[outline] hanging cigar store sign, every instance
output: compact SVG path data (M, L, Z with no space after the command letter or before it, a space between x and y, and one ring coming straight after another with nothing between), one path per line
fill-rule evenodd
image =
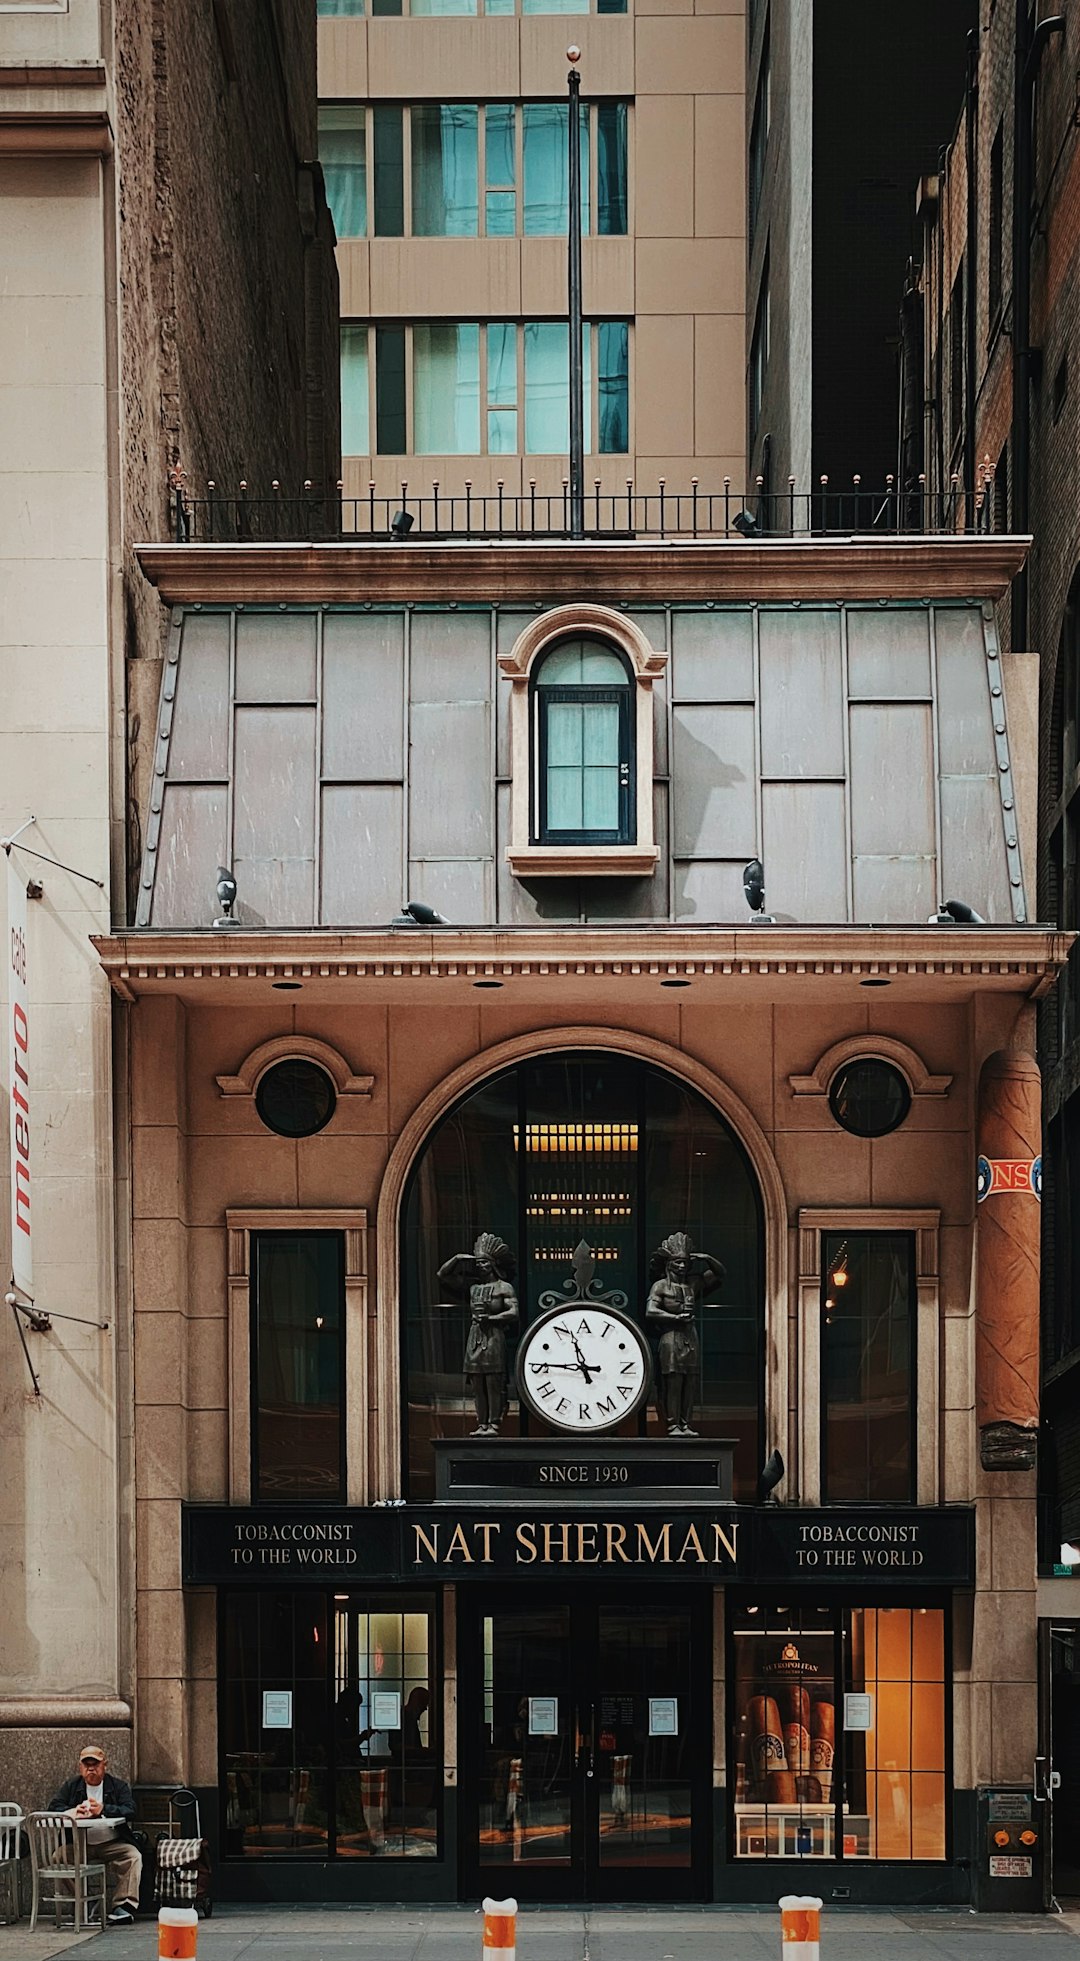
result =
M9 945L8 980L7 1072L9 1100L11 1231L11 1268L14 1287L29 1300L33 1299L32 1224L31 1203L30 1052L27 956L27 897L25 877L10 847L7 851L7 886Z
M536 1513L439 1505L348 1510L185 1506L183 1514L183 1574L186 1584L262 1583L278 1578L291 1584L445 1579L452 1582L583 1580L754 1582L825 1588L861 1582L885 1590L971 1585L974 1577L974 1514L968 1507L844 1511L760 1506L636 1507L593 1502L572 1513L556 1507Z

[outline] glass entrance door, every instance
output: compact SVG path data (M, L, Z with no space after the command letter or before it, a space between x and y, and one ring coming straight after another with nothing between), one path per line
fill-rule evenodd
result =
M711 1720L707 1618L690 1599L647 1605L618 1601L536 1600L536 1594L480 1607L467 1619L459 1649L463 1695L462 1770L466 1893L550 1900L696 1899L706 1897Z

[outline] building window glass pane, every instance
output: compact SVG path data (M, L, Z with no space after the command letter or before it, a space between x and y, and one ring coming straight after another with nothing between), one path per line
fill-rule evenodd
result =
M415 16L475 15L478 11L478 0L410 0L410 13Z
M829 1108L838 1124L853 1134L864 1137L880 1137L888 1134L904 1122L911 1108L911 1093L907 1081L896 1067L879 1057L861 1057L842 1065L829 1084Z
M517 331L514 323L492 323L487 328L487 447L490 454L511 454L517 450Z
M601 15L610 14L625 14L627 10L627 0L597 0L597 13Z
M400 107L378 103L373 110L374 181L374 230L378 236L403 236L404 192L402 114Z
M751 133L748 171L749 237L753 240L763 184L770 123L771 104L770 100L771 78L768 33L766 28L766 37L762 52Z
M405 356L405 330L399 327L378 327L376 333L376 447L379 454L403 455L406 450Z
M958 441L963 424L964 408L964 359L965 349L964 292L965 270L962 258L952 286L948 315L949 397L950 404L949 425L949 440L955 446Z
M551 321L525 324L524 332L525 418L525 450L530 454L567 452L569 443L568 333L564 323Z
M363 16L364 9L363 0L318 0L317 13L319 17L352 16Z
M568 327L564 321L546 321L524 324L525 411L525 451L529 454L567 454L569 447ZM591 336L587 327L583 337L583 389L586 406L590 400Z
M769 272L768 253L766 252L759 291L751 343L749 367L749 429L751 444L755 439L760 423L764 397L768 360L769 328Z
M489 236L513 236L516 231L516 205L515 112L512 104L490 104L485 110L485 149L486 231Z
M344 324L341 329L341 440L343 455L368 455L369 446L368 328L364 325Z
M442 1751L435 1604L431 1594L277 1589L225 1593L222 1603L222 1813L225 1858L395 1859L438 1856Z
M719 1114L695 1091L647 1064L609 1054L581 1053L527 1062L468 1094L428 1137L411 1174L401 1213L402 1397L408 1426L406 1490L413 1501L434 1496L433 1439L464 1437L475 1429L476 1417L461 1374L471 1315L468 1294L450 1304L438 1270L453 1252L470 1250L480 1229L499 1234L515 1255L521 1330L539 1314L541 1294L564 1287L575 1245L583 1236L598 1251L605 1286L624 1289L637 1318L645 1313L651 1255L678 1219L698 1249L721 1261L728 1271L723 1287L704 1296L698 1310L702 1378L693 1427L706 1436L735 1438L735 1493L752 1500L762 1459L759 1438L764 1310L760 1198L745 1154ZM521 1425L513 1383L515 1329L506 1340L511 1405L502 1434L518 1435ZM643 1433L660 1437L666 1428L653 1400L639 1418Z
M344 1370L343 1251L340 1234L279 1232L252 1235L252 1327L254 1366L254 1445L253 1486L258 1499L290 1502L339 1500L343 1495L342 1389Z
M477 155L478 149L478 111L475 106L455 104L413 106L411 113L412 175L412 231L415 236L476 236L478 229Z
M616 702L596 700L578 702L554 700L547 713L548 764L546 775L547 807L547 833L573 832L610 833L619 830L620 712Z
M573 14L588 13L590 9L589 0L522 0L522 14Z
M371 12L373 16L402 16L402 0L372 0Z
M732 1606L735 1669L732 1746L736 1856L757 1858L935 1860L945 1859L945 1755L950 1713L946 1693L944 1613L941 1608L763 1607L752 1601ZM864 1727L845 1729L845 1691L859 1696Z
M564 103L529 103L523 108L523 174L524 196L523 228L525 235L563 235L568 229L568 190L569 176L568 105ZM581 117L581 153L582 229L587 232L589 205L588 144L588 117Z
M870 1728L843 1736L844 1787L850 1816L860 1827L852 1833L845 1822L846 1855L895 1860L942 1860L945 1855L945 1743L947 1730L944 1653L944 1616L939 1608L852 1609L845 1632L847 1677L853 1691L869 1695Z
M1002 299L1003 223L1003 126L999 123L991 148L990 161L988 247L988 310L991 328L995 323Z
M842 1699L836 1677L837 1620L835 1610L825 1607L770 1608L753 1603L753 1613L740 1605L733 1606L735 1666L733 1724L735 1847L736 1857L836 1857L833 1762Z
M598 448L600 453L629 453L628 415L629 397L628 366L628 324L624 321L603 321L598 326L599 357L598 364Z
M598 643L584 640L572 640L562 644L545 657L535 684L541 689L559 686L625 686L627 678L626 671L618 655Z
M363 236L367 229L364 111L360 108L323 106L319 112L319 155L323 170L326 192L338 239Z
M539 837L542 842L564 841L620 842L630 835L632 791L628 677L620 659L609 649L590 641L571 641L553 650L542 663L535 682L540 790Z
M625 235L627 231L627 106L625 102L601 102L597 108L597 227L600 235Z
M516 194L512 191L489 191L486 196L486 232L489 237L513 237L516 231Z
M413 328L414 450L418 454L478 454L480 449L479 380L479 326L474 323L420 323Z
M914 1237L907 1233L822 1234L821 1385L822 1409L822 1496L825 1503L909 1501L913 1495Z

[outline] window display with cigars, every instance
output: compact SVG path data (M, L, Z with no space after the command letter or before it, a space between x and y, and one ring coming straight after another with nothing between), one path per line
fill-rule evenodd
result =
M748 1607L733 1613L735 1856L914 1860L944 1858L946 1711L944 1679L944 1616L941 1608Z

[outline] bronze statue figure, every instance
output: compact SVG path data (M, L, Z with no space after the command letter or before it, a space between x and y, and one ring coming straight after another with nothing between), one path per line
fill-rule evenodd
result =
M690 1427L700 1374L700 1345L697 1326L697 1306L702 1295L723 1283L725 1267L710 1255L696 1253L687 1234L678 1231L664 1240L649 1262L651 1286L646 1305L646 1320L664 1328L659 1340L657 1382L659 1411L671 1437L693 1437L699 1434Z
M439 1268L439 1278L452 1292L463 1296L467 1290L471 1317L463 1364L466 1385L473 1398L477 1417L476 1436L495 1436L508 1406L506 1328L517 1324L519 1303L511 1283L515 1271L514 1260L506 1243L494 1233L480 1233L471 1254L455 1254Z

